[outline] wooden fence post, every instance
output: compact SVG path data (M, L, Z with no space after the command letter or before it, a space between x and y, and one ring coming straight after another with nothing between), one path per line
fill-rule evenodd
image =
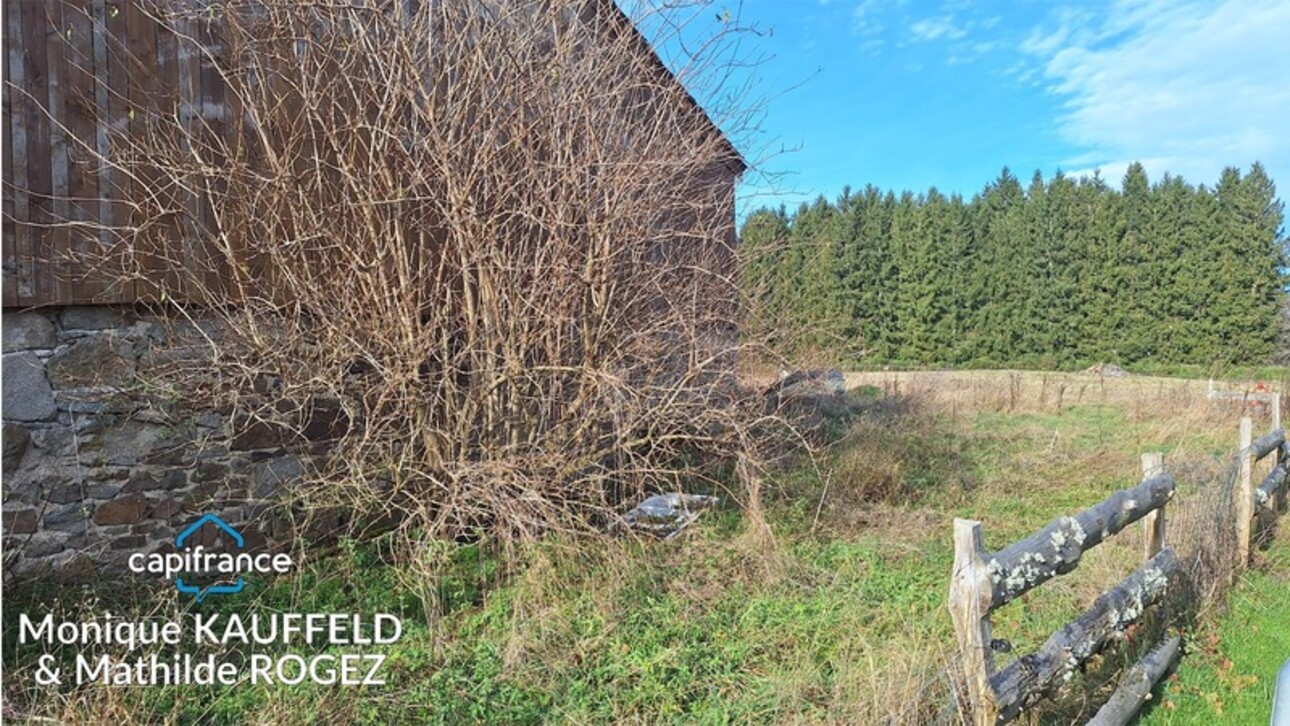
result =
M1272 430L1281 429L1281 393L1277 392L1273 394L1272 407ZM1284 509L1288 491L1290 491L1290 485L1283 484L1279 489L1271 505L1275 516ZM1274 468L1284 461L1284 444L1273 452L1273 464Z
M1143 520L1144 544L1144 561L1150 560L1164 547L1166 532L1166 521L1165 508L1161 506L1144 516ZM1164 473L1163 452L1148 452L1141 455L1142 476L1144 480Z
M1248 562L1250 546L1253 499L1252 489L1253 453L1251 446L1252 442L1252 420L1248 415L1240 418L1240 441L1239 445L1240 473L1236 494L1235 514L1237 519L1236 526L1238 557L1237 570L1244 569Z
M1272 393L1271 409L1272 423L1272 430L1281 429L1281 392ZM1287 486L1283 485L1278 489L1278 493L1271 504L1274 516L1281 511L1285 498ZM1273 470L1283 462L1283 445L1275 449L1272 454L1272 464Z
M981 522L955 518L954 523L954 542L955 556L950 586L949 606L957 637L973 715L973 723L977 726L992 726L998 721L998 705L989 680L992 673L991 636L989 608L992 597L992 586L986 563L987 553L984 546Z

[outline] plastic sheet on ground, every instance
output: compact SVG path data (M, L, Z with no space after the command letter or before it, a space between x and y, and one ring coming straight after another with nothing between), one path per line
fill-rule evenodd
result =
M717 497L673 492L650 496L627 512L623 517L622 523L626 528L660 537L664 539L669 539L677 535L696 519L704 509L714 506L720 501Z

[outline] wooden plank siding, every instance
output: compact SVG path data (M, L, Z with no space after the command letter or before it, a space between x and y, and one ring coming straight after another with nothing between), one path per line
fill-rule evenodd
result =
M138 219L135 191L160 179L158 172L135 168L142 184L136 185L131 176L104 163L119 136L141 130L150 114L180 114L185 122L219 132L225 127L200 118L204 109L217 109L225 94L217 68L204 68L195 49L184 49L153 15L160 6L145 0L3 0L1 25L4 35L3 102L4 194L3 217L3 306L8 308L58 304L114 304L157 299L161 285L122 280L121 265L147 275L169 269L154 250L133 247ZM210 206L192 195L178 202L198 219L174 220L174 233L190 238L180 268L203 271L208 285L218 273L200 239L210 227ZM182 280L170 279L167 286L174 292ZM200 32L203 40L213 37L208 27ZM199 22L185 21L196 34Z
M156 79L157 94L152 100L154 105L142 113L151 112L177 118L180 112L177 79L177 50L178 40L173 33L166 32L158 25L156 31L156 54L153 67ZM165 272L164 289L173 291L180 287L179 271L176 266L165 264L164 259L156 261ZM169 185L164 186L165 197L161 200L171 209L177 208L179 180L172 179ZM167 235L172 238L180 238L181 224L179 217L173 214L167 216L163 223L168 230Z
M124 0L95 0L95 24L101 23L103 27L96 35L96 78L106 78L106 91L108 118L112 121L116 133L126 134L131 129L129 83L132 75L128 60L128 20L133 8ZM130 220L130 204L133 197L133 184L128 174L108 169L102 179L101 196L109 200L106 211L111 224L100 235L100 246L127 248L129 240L126 233ZM137 295L133 279L124 282L124 287L118 291L108 289L119 276L111 270L103 270L94 275L93 281L98 287L97 295L110 294L127 299L135 299ZM101 68L97 62L100 36L107 68Z
M222 167L221 150L230 150L231 163L254 168L267 152L254 140L244 143L249 124L240 99L225 82L224 66L237 48L226 48L219 15L231 6L206 0L0 0L4 38L3 79L3 306L10 307L70 304L126 304L164 300L207 302L278 296L271 260L261 249L219 250L218 190L199 189L202 174L183 168L147 168L139 157L129 161L129 172L105 162L127 147L120 142L154 133L170 144L178 127L200 148L202 161ZM587 0L586 13L605 13L609 41L626 43L643 56L629 70L642 74L642 88L677 82L612 0ZM728 232L717 266L733 265L734 229L733 184L745 165L732 146L728 163L698 181L711 208L694 213L718 215ZM433 266L440 228L433 219L405 219L407 239L427 240L408 252L413 265ZM628 114L652 114L664 99L680 99L694 118L726 142L689 93L652 95ZM254 93L267 93L289 109L295 94L285 73L267 72ZM256 131L271 139L293 132L299 113L273 112ZM239 235L230 235L233 244L246 244ZM221 220L239 229L239 219Z
M26 249L20 249L19 254L27 269L27 282L35 299L57 299L57 260L52 257L49 242L49 222L51 183L51 141L49 131L49 119L43 108L48 104L48 71L47 38L49 27L46 4L33 2L21 2L21 38L26 77L23 91L27 98L21 110L25 123L27 220L16 220L27 228Z
M21 52L6 40L15 36L10 30L11 21L21 21L14 0L5 0L1 10L0 25L5 33L6 43L0 58L3 68L0 74L0 93L4 110L3 120L0 124L0 146L3 150L3 166L4 174L2 218L0 222L3 244L3 279L0 285L3 295L3 307L11 307L19 305L20 267L18 253L18 231L14 221L17 207L17 193L11 181L17 157L25 160L25 151L15 157L13 146L15 135L13 124L15 115L10 111L18 100L9 87L14 83L16 73L18 86L22 85L21 69L22 65ZM25 216L25 200L22 208ZM25 138L22 142L25 149Z
M125 52L123 72L128 76L127 118L132 132L144 123L143 109L156 108L154 103L158 89L157 80L157 26L140 8L131 3L123 3L128 40ZM154 250L136 245L133 257L124 262L128 265L138 265L144 269L161 269L161 261ZM158 298L161 288L155 280L142 279L135 282L135 295L138 300L153 301ZM156 170L145 168L139 170L141 188L153 188L160 177ZM132 211L127 223L133 226L142 223L141 215Z
M67 101L64 114L55 116L68 130L70 158L62 160L69 167L69 187L74 215L72 244L68 252L74 262L67 271L79 271L91 265L90 258L101 246L94 228L100 217L99 191L100 177L96 156L100 147L98 131L95 25L87 4L76 8L63 3L61 36L68 46L65 56L68 68ZM92 301L98 291L83 271L72 280L71 298L75 301Z

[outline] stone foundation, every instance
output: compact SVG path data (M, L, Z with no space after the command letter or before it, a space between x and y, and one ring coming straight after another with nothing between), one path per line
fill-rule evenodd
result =
M287 446L272 426L235 426L229 411L180 411L145 384L149 369L183 357L206 355L203 342L212 331L194 323L170 324L157 315L128 308L94 306L3 313L3 541L6 578L50 571L68 575L123 569L131 553L171 550L177 532L205 513L214 513L245 535L248 548L276 547L286 541L286 524L267 512L282 490L304 474L307 458L300 446Z

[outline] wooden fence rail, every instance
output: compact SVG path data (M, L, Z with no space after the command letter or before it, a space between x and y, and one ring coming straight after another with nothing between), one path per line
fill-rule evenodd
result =
M1214 381L1211 377L1208 381L1207 398L1212 401L1240 401L1249 404L1273 404L1279 395L1278 393L1262 390L1227 391L1217 390Z
M1178 558L1166 542L1165 506L1175 495L1175 483L1158 452L1142 455L1142 482L1074 515L1057 518L1033 534L990 554L985 548L981 522L962 519L954 520L955 558L949 590L949 602L975 725L1007 723L1052 693L1088 659L1119 638L1166 595L1182 570ZM1144 563L1126 578L1100 595L1082 615L1051 635L1039 649L998 670L994 669L990 613L1052 578L1074 570L1085 552L1139 519L1144 523ZM1273 430L1254 440L1249 416L1241 418L1239 455L1242 468L1236 491L1236 521L1239 570L1248 563L1252 521L1256 510L1276 513L1285 507L1290 451L1276 411L1273 415ZM1181 654L1179 636L1164 637L1122 680L1117 690L1090 723L1123 724L1131 720L1154 686ZM1274 468L1256 489L1251 486L1255 462L1275 454ZM1272 399L1279 408L1279 393Z
M1281 509L1281 503L1277 498L1284 498L1288 470L1285 458L1290 451L1287 447L1283 446L1281 452L1282 459L1266 477L1254 492L1254 504L1257 509Z
M1177 634L1167 638L1130 670L1123 681L1121 686L1089 722L1089 726L1116 726L1129 722L1150 695L1152 688L1179 658L1181 651L1181 638Z
M990 679L1001 721L1011 720L1043 698L1113 639L1123 636L1128 627L1139 621L1148 609L1163 599L1180 566L1172 549L1167 547L1115 586L1098 597L1090 608L1076 619L1051 635L1037 651L1019 658Z
M1074 569L1085 552L1125 527L1164 505L1174 494L1174 479L1163 473L1142 482L1139 486L1117 492L1102 502L1074 516L1059 517L1037 532L995 553L988 564L992 581L990 610L1003 605L1057 575L1064 574Z
M1285 442L1285 434L1283 430L1278 429L1268 433L1261 437L1251 442L1250 446L1252 455L1257 459L1261 459L1269 455L1282 446Z

